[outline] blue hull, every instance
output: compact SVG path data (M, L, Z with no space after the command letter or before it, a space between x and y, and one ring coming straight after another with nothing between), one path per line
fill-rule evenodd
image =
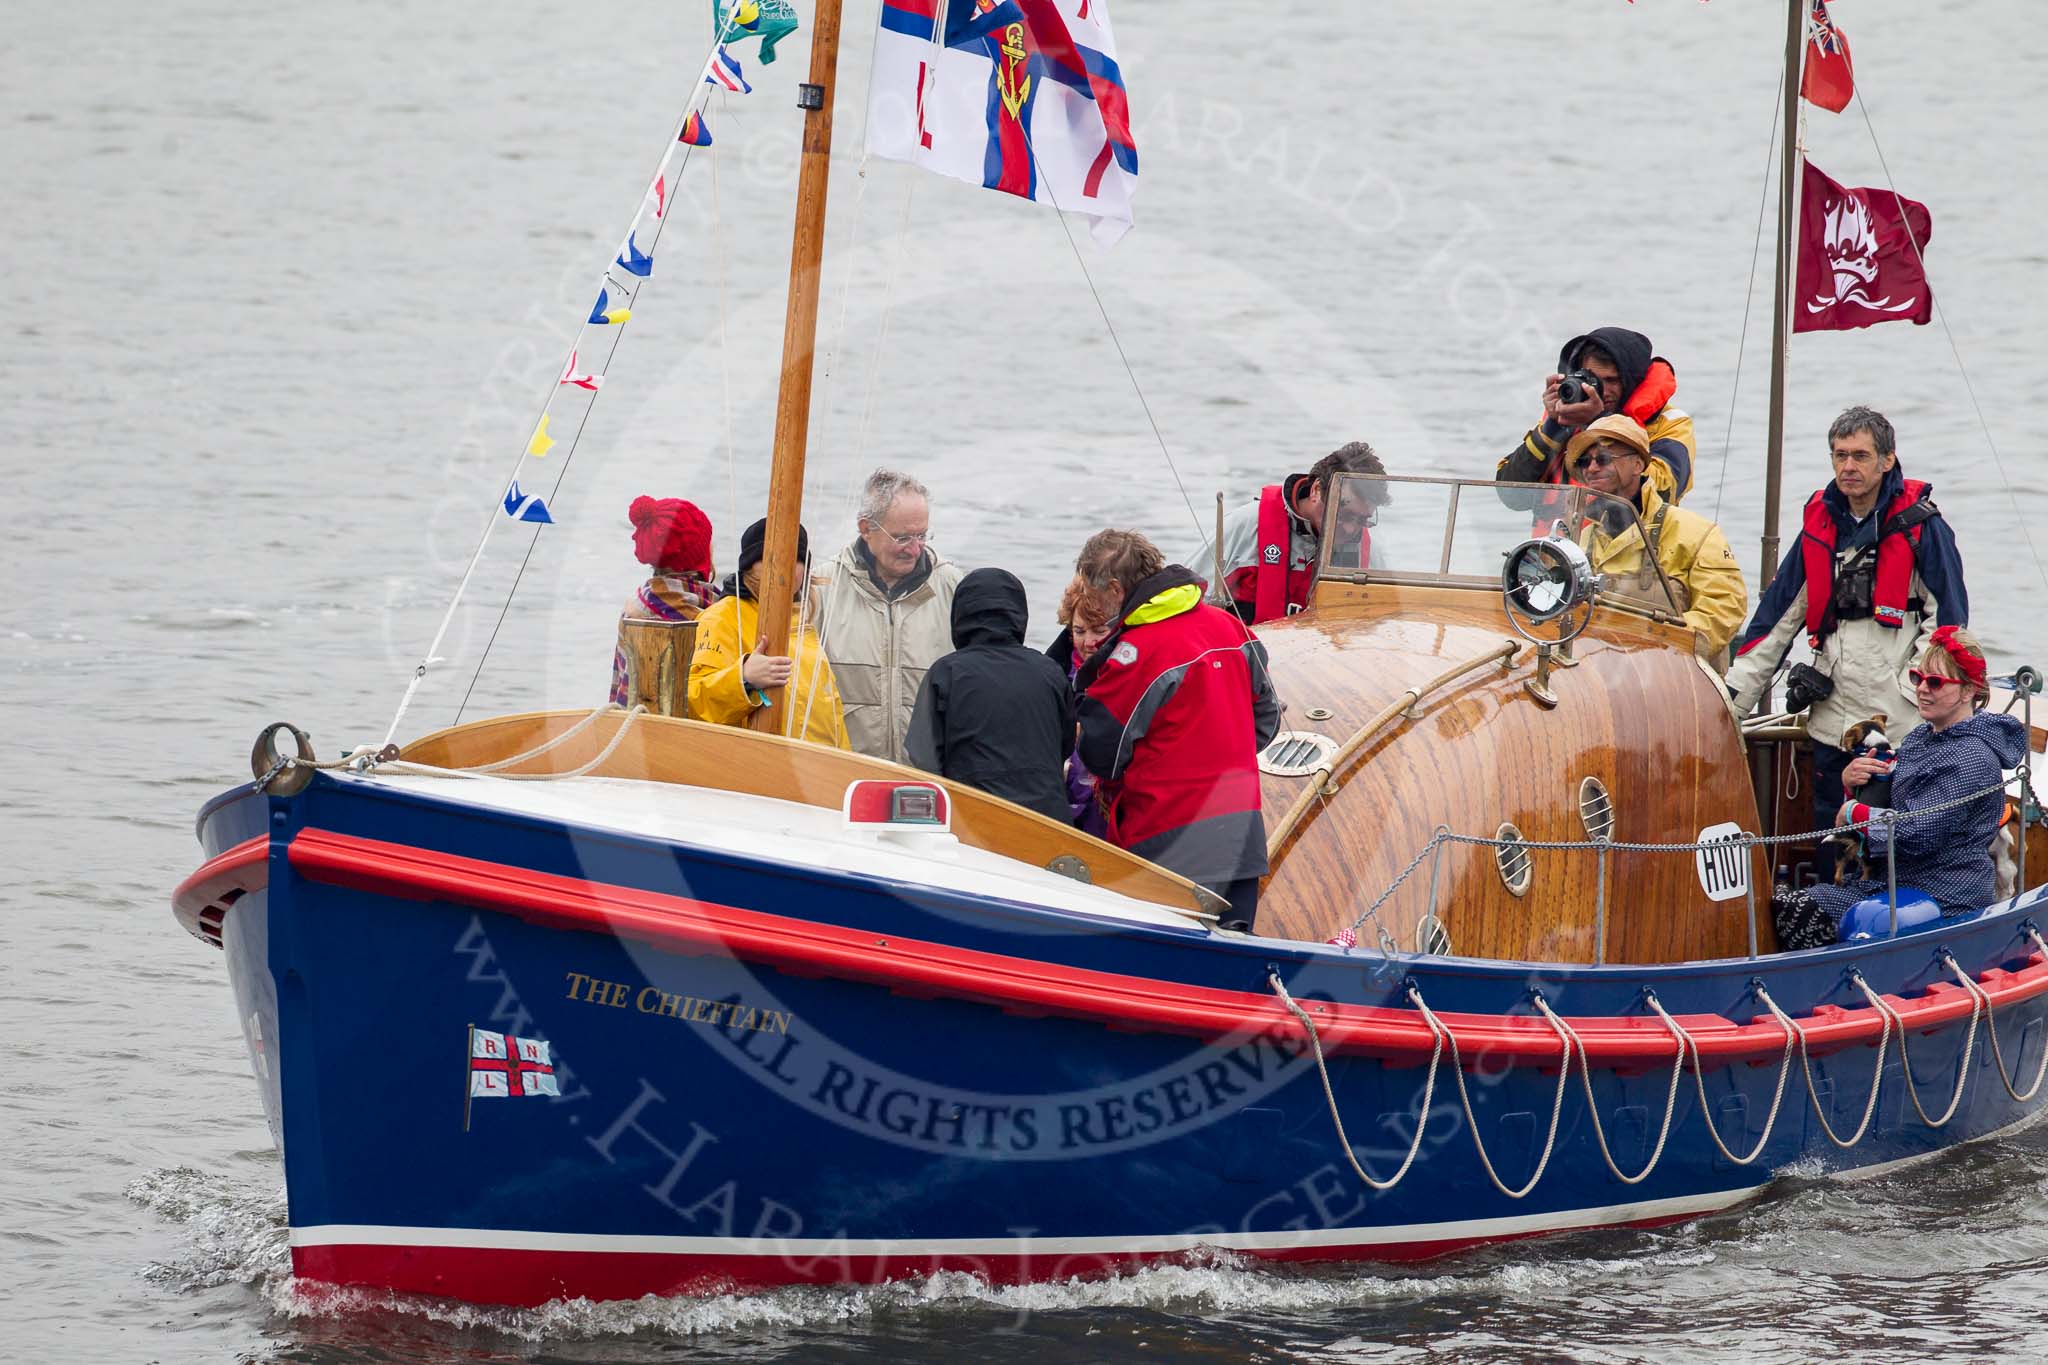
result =
M2048 971L2028 935L2042 892L2001 913L1904 939L1754 961L1600 968L1381 955L1060 911L488 810L459 801L323 776L294 799L229 792L202 814L201 841L217 863L239 846L262 856L268 881L227 908L219 932L286 1165L295 1268L309 1278L508 1303L881 1277L960 1267L1003 1280L1061 1277L1218 1248L1275 1259L1407 1258L1554 1229L1663 1223L1739 1202L1792 1162L1841 1171L1916 1158L2021 1123L2040 1106L2013 1098L1943 954L1995 991L2004 1069L2022 1091L2041 1060ZM1776 1104L1784 1032L1768 1020L1757 983L1795 1020L1875 1019L1850 969L1882 995L1951 1005L1906 1040L1920 1106L1939 1119L1970 1056L1953 1117L1932 1127L1910 1103L1896 1038L1796 1053ZM558 1094L470 1098L470 1029L548 1040ZM1436 1087L1414 1163L1391 1190L1368 1190L1345 1159L1308 1039L1270 990L1272 973L1332 1022L1328 1078L1358 1161L1384 1179L1407 1154L1425 1081ZM1767 1033L1763 1049L1684 1072L1661 1149L1675 1044L1644 1002L1647 989L1677 1018ZM1558 1081L1556 1036L1532 1008L1537 994L1569 1021L1633 1021L1590 1040L1592 1108L1575 1063L1550 1142ZM1461 1039L1470 1124L1449 1061L1392 1040L1417 1034L1410 985ZM1868 1131L1849 1149L1828 1140L1816 1109L1846 1138L1862 1117L1876 1067L1880 1091ZM662 927L693 914L692 935Z

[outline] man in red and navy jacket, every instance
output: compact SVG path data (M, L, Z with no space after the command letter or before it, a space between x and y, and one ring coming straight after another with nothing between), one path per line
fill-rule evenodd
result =
M1969 602L1953 533L1932 500L1932 485L1906 478L1896 452L1894 428L1881 413L1859 405L1838 416L1828 432L1835 478L1805 503L1801 531L1764 594L1752 621L1736 642L1737 656L1725 679L1738 710L1753 708L1799 641L1805 642L1833 690L1812 704L1806 728L1814 744L1815 828L1829 828L1844 797L1840 777L1851 756L1841 746L1844 729L1880 713L1895 740L1920 723L1909 676L1940 625L1967 626Z
M1339 473L1385 474L1384 465L1368 443L1354 440L1321 459L1306 473L1290 474L1278 484L1264 487L1258 499L1235 510L1222 522L1221 579L1213 583L1209 600L1234 610L1242 620L1257 624L1302 610L1308 603L1314 580L1320 544L1329 518L1333 479ZM1218 560L1217 548L1206 540L1189 559L1196 572L1215 577ZM1361 541L1356 558L1347 555L1347 563L1365 564L1369 553L1369 530L1354 526L1349 533ZM1376 504L1386 501L1383 485L1367 491L1366 500Z
M1125 591L1120 621L1075 676L1082 761L1101 781L1111 842L1215 891L1231 903L1223 926L1249 932L1256 911L1259 880L1267 870L1257 755L1278 731L1279 709L1263 646L1233 614L1202 602L1203 580L1180 565L1162 565L1157 550L1134 532L1107 532L1090 541L1090 551L1106 536L1127 537L1132 546L1119 556L1121 569L1092 565L1085 550L1080 571L1093 579L1125 573L1138 580Z

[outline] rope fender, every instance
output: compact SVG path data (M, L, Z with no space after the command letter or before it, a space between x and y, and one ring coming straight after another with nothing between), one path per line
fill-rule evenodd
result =
M1642 1168L1632 1174L1623 1171L1612 1155L1592 1085L1592 1058L1578 1031L1552 1009L1540 991L1530 993L1532 1002L1557 1039L1559 1074L1542 1151L1526 1183L1511 1189L1501 1178L1482 1139L1467 1089L1457 1034L1429 1006L1412 978L1403 990L1431 1033L1432 1047L1409 1149L1392 1175L1382 1180L1364 1170L1348 1140L1329 1075L1320 1033L1311 1017L1291 996L1276 970L1268 970L1269 985L1306 1034L1342 1153L1362 1182L1379 1193L1393 1189L1412 1168L1425 1134L1442 1057L1448 1047L1460 1102L1480 1165L1495 1188L1509 1199L1523 1199L1537 1187L1553 1156L1575 1049L1587 1111L1599 1152L1610 1173L1625 1186L1641 1183L1654 1171L1667 1147L1683 1072L1691 1059L1702 1119L1716 1148L1732 1165L1749 1166L1762 1157L1780 1116L1795 1047L1811 1107L1822 1133L1837 1149L1853 1149L1869 1131L1875 1116L1890 1039L1896 1034L1907 1095L1924 1126L1941 1129L1955 1116L1967 1085L1980 1018L1990 1036L1994 1067L2007 1094L2018 1103L2032 1099L2048 1076L2048 1046L2044 1046L2031 1082L2024 1090L2017 1089L2001 1055L1991 995L1943 946L1936 957L1956 979L1971 1003L1952 1096L1939 1116L1930 1116L1920 1100L1905 1041L1911 1026L1900 1010L1875 992L1857 968L1847 978L1863 994L1879 1024L1866 1104L1857 1126L1846 1138L1836 1131L1822 1105L1812 1066L1808 1030L1779 1006L1760 979L1751 988L1782 1031L1783 1043L1771 1104L1760 1133L1748 1153L1736 1154L1720 1135L1705 1087L1705 1060L1697 1041L1664 1007L1653 990L1644 989L1642 999L1665 1026L1673 1042L1672 1067L1658 1136ZM2044 962L2048 962L2048 943L2034 926L2022 926Z

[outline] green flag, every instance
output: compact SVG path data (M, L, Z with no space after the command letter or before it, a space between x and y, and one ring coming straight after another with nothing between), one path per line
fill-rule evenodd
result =
M727 33L727 45L731 46L746 38L760 38L759 59L766 65L775 61L774 48L779 41L798 28L798 19L793 6L786 0L712 0L714 31Z

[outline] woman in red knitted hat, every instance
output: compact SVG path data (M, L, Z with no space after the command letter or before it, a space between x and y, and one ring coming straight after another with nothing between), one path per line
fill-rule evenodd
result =
M718 598L710 555L712 530L708 517L695 505L683 499L642 496L635 498L628 508L636 558L651 569L651 575L629 600L621 616L619 645L615 648L611 692L613 705L629 705L627 632L632 621L688 622Z

